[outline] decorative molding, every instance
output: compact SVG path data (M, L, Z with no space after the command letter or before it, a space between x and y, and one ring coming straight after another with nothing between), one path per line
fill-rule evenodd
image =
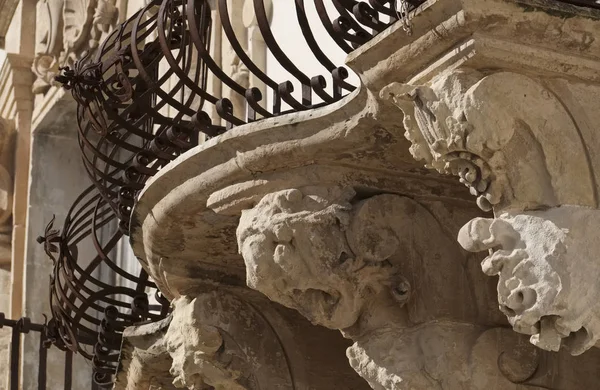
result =
M58 58L63 47L63 14L64 0L39 0L36 6L37 15L35 57L33 63L32 70L36 76L33 88L33 93L46 93L52 84L54 75L58 74Z
M37 6L36 42L35 57L32 69L37 77L33 87L34 94L46 93L53 84L53 78L58 72L58 68L64 66L73 66L74 62L81 58L86 52L92 54L103 40L117 24L119 11L116 6L116 0L39 0Z
M574 355L581 354L596 344L600 337L600 313L598 280L600 280L600 264L597 259L598 247L597 232L600 227L600 211L576 206L564 206L541 211L531 211L515 213L503 213L494 219L476 218L465 225L459 233L458 240L465 249L472 251L492 250L491 254L482 263L483 272L491 276L498 276L498 297L500 308L506 315L514 330L531 336L530 342L543 349L557 352L562 346Z
M177 388L199 389L209 386L216 388L225 388L233 390L247 390L248 388L240 384L238 380L242 375L241 371L228 367L228 362L221 358L228 353L218 353L225 343L219 329L202 321L203 297L197 297L193 299L182 297L173 301L173 318L164 339L167 350L172 358L171 374L174 378L173 383ZM230 354L229 358L234 358Z
M573 117L560 100L540 81L527 76L511 72L484 73L466 68L441 73L426 86L394 83L381 90L381 96L392 100L404 113L405 136L412 144L410 151L414 158L425 161L427 167L435 169L440 173L457 175L476 197L478 206L485 211L513 208L532 208L564 204L595 205L594 190L587 154ZM566 150L573 158L564 159Z
M172 301L173 311L169 319L157 324L142 325L128 329L124 334L123 363L117 377L117 389L146 390L152 381L163 384L167 381L172 382L174 388L203 389L207 388L241 390L277 389L288 390L297 388L293 381L286 352L283 348L282 341L264 315L253 305L227 292L214 291L193 297L181 296Z

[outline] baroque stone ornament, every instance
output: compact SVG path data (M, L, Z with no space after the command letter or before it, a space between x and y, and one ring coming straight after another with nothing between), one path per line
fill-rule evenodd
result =
M225 361L220 361L217 353L223 345L223 339L218 329L201 321L203 296L192 299L188 297L181 297L173 302L174 309L172 321L165 337L166 348L173 360L170 372L174 379L173 384L178 388L201 389L207 386L237 390L248 389L238 383L237 379L241 376L241 372L233 369L228 369Z
M391 99L404 113L405 136L412 144L410 151L414 158L425 161L427 166L445 174L456 174L477 198L477 205L486 212L494 207L531 208L564 204L589 204L592 188L581 183L577 178L589 173L589 168L576 126L571 115L557 97L538 80L512 72L502 72L487 74L467 68L441 73L427 85L420 86L396 83L387 86L381 92L382 97ZM565 149L576 155L573 159L562 159ZM517 163L526 160L527 164ZM564 138L555 136L565 134Z
M123 363L117 378L116 389L141 390L154 383L170 388L182 388L194 390L218 389L223 390L295 389L286 352L281 345L281 341L264 315L255 306L227 292L213 291L192 296L180 296L172 301L173 312L167 320L157 323L128 328L124 334Z
M378 287L391 271L389 264L373 256L355 256L346 237L346 231L351 221L352 207L349 202L354 196L354 191L335 188L315 188L317 195L307 197L299 190L295 189L269 194L252 210L243 212L237 233L239 248L246 262L248 286L262 292L271 299L297 310L311 321L333 329L347 328L356 322L365 303L372 295L376 295ZM381 242L379 250L385 251L384 247L393 243ZM334 198L335 202L325 200Z
M37 13L35 58L31 69L37 77L32 88L34 93L45 93L52 86L54 76L58 74L58 68L64 66L73 66L74 62L82 57L85 52L92 52L98 47L99 43L111 30L116 25L118 17L118 10L116 6L116 0L39 0L37 6Z
M461 263L462 253L429 211L413 199L387 193L358 201L352 188L307 187L280 191L265 195L253 209L243 211L237 231L238 245L246 264L248 285L267 295L270 299L297 310L315 324L338 330L355 343L346 351L350 364L374 389L472 389L475 381L484 387L493 384L503 389L527 388L512 382L498 365L499 351L508 351L520 336L511 332L507 337L511 342L485 339L487 343L496 343L492 353L481 353L472 348L490 327L468 322L470 310L477 312L478 308L465 309L464 303L453 305L455 298L463 302L464 285L450 269ZM520 373L519 380L526 381L532 373ZM486 374L473 375L481 366L486 367Z
M36 76L33 86L33 93L42 93L46 92L52 83L52 79L58 72L58 58L62 49L63 25L62 11L64 4L64 0L39 0L36 7L37 12L36 35L35 56L32 67L32 70Z
M531 343L543 349L557 351L563 346L573 355L581 354L594 345L600 338L600 305L597 298L600 275L600 264L597 259L596 233L600 227L600 211L576 206L564 206L541 211L530 211L515 213L505 212L494 219L478 218L471 221L460 230L458 240L465 249L472 251L490 250L491 254L481 263L485 274L498 276L498 297L500 308L507 316L515 331L531 335Z

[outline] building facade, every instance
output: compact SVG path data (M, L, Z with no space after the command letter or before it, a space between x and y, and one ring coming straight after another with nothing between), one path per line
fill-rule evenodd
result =
M600 6L589 0L271 1L3 0L0 4L0 42L3 46L0 85L0 312L49 324L44 337L52 340L46 367L48 389L84 389L102 385L122 389L450 389L595 389L598 385L600 315L596 308L600 273L595 248L599 215L600 124ZM18 388L38 389L40 335L22 334ZM10 331L0 328L0 367L9 367ZM7 368L0 386L16 388ZM72 355L72 375L62 374Z

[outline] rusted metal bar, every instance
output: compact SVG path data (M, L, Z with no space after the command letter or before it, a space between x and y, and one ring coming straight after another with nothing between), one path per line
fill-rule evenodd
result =
M19 390L19 367L20 345L20 340L21 334L16 326L12 328L11 342L10 363L10 390Z
M19 389L19 367L21 340L21 334L29 333L30 331L39 332L41 337L40 344L40 372L39 377L40 389L45 388L40 384L43 382L45 387L45 367L43 374L41 373L42 365L45 365L45 358L42 363L42 356L46 353L45 349L49 346L43 342L46 340L45 336L48 332L48 328L46 324L40 324L32 323L30 319L26 317L21 318L17 320L7 319L4 313L0 313L0 328L6 326L11 328L10 365L10 389L15 390Z
M47 347L48 349L47 341L46 332L41 332L40 335L39 347L38 352L39 356L38 371L38 390L46 390L47 361Z
M64 390L71 390L72 388L72 375L73 369L72 371L73 359L73 352L71 351L66 351L65 356L64 379Z

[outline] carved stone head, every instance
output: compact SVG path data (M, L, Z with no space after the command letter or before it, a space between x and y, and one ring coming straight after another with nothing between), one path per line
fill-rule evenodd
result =
M247 283L249 287L259 290L273 300L297 310L314 323L335 329L343 329L355 324L365 303L375 292L377 281L385 278L384 263L370 264L351 250L346 235L352 220L352 206L349 202L354 196L354 191L335 188L319 188L304 192L296 189L286 190L266 195L254 208L243 212L237 232L239 250L245 260L247 271Z
M498 275L498 297L500 308L507 316L514 329L519 332L532 335L530 341L541 348L556 351L563 345L573 355L581 354L595 344L600 337L600 306L597 298L600 273L597 233L600 223L600 213L596 210L572 206L564 206L559 208L513 215L506 213L495 219L476 218L461 228L458 239L464 248L471 251L492 250L491 254L482 263L483 271L489 275Z

